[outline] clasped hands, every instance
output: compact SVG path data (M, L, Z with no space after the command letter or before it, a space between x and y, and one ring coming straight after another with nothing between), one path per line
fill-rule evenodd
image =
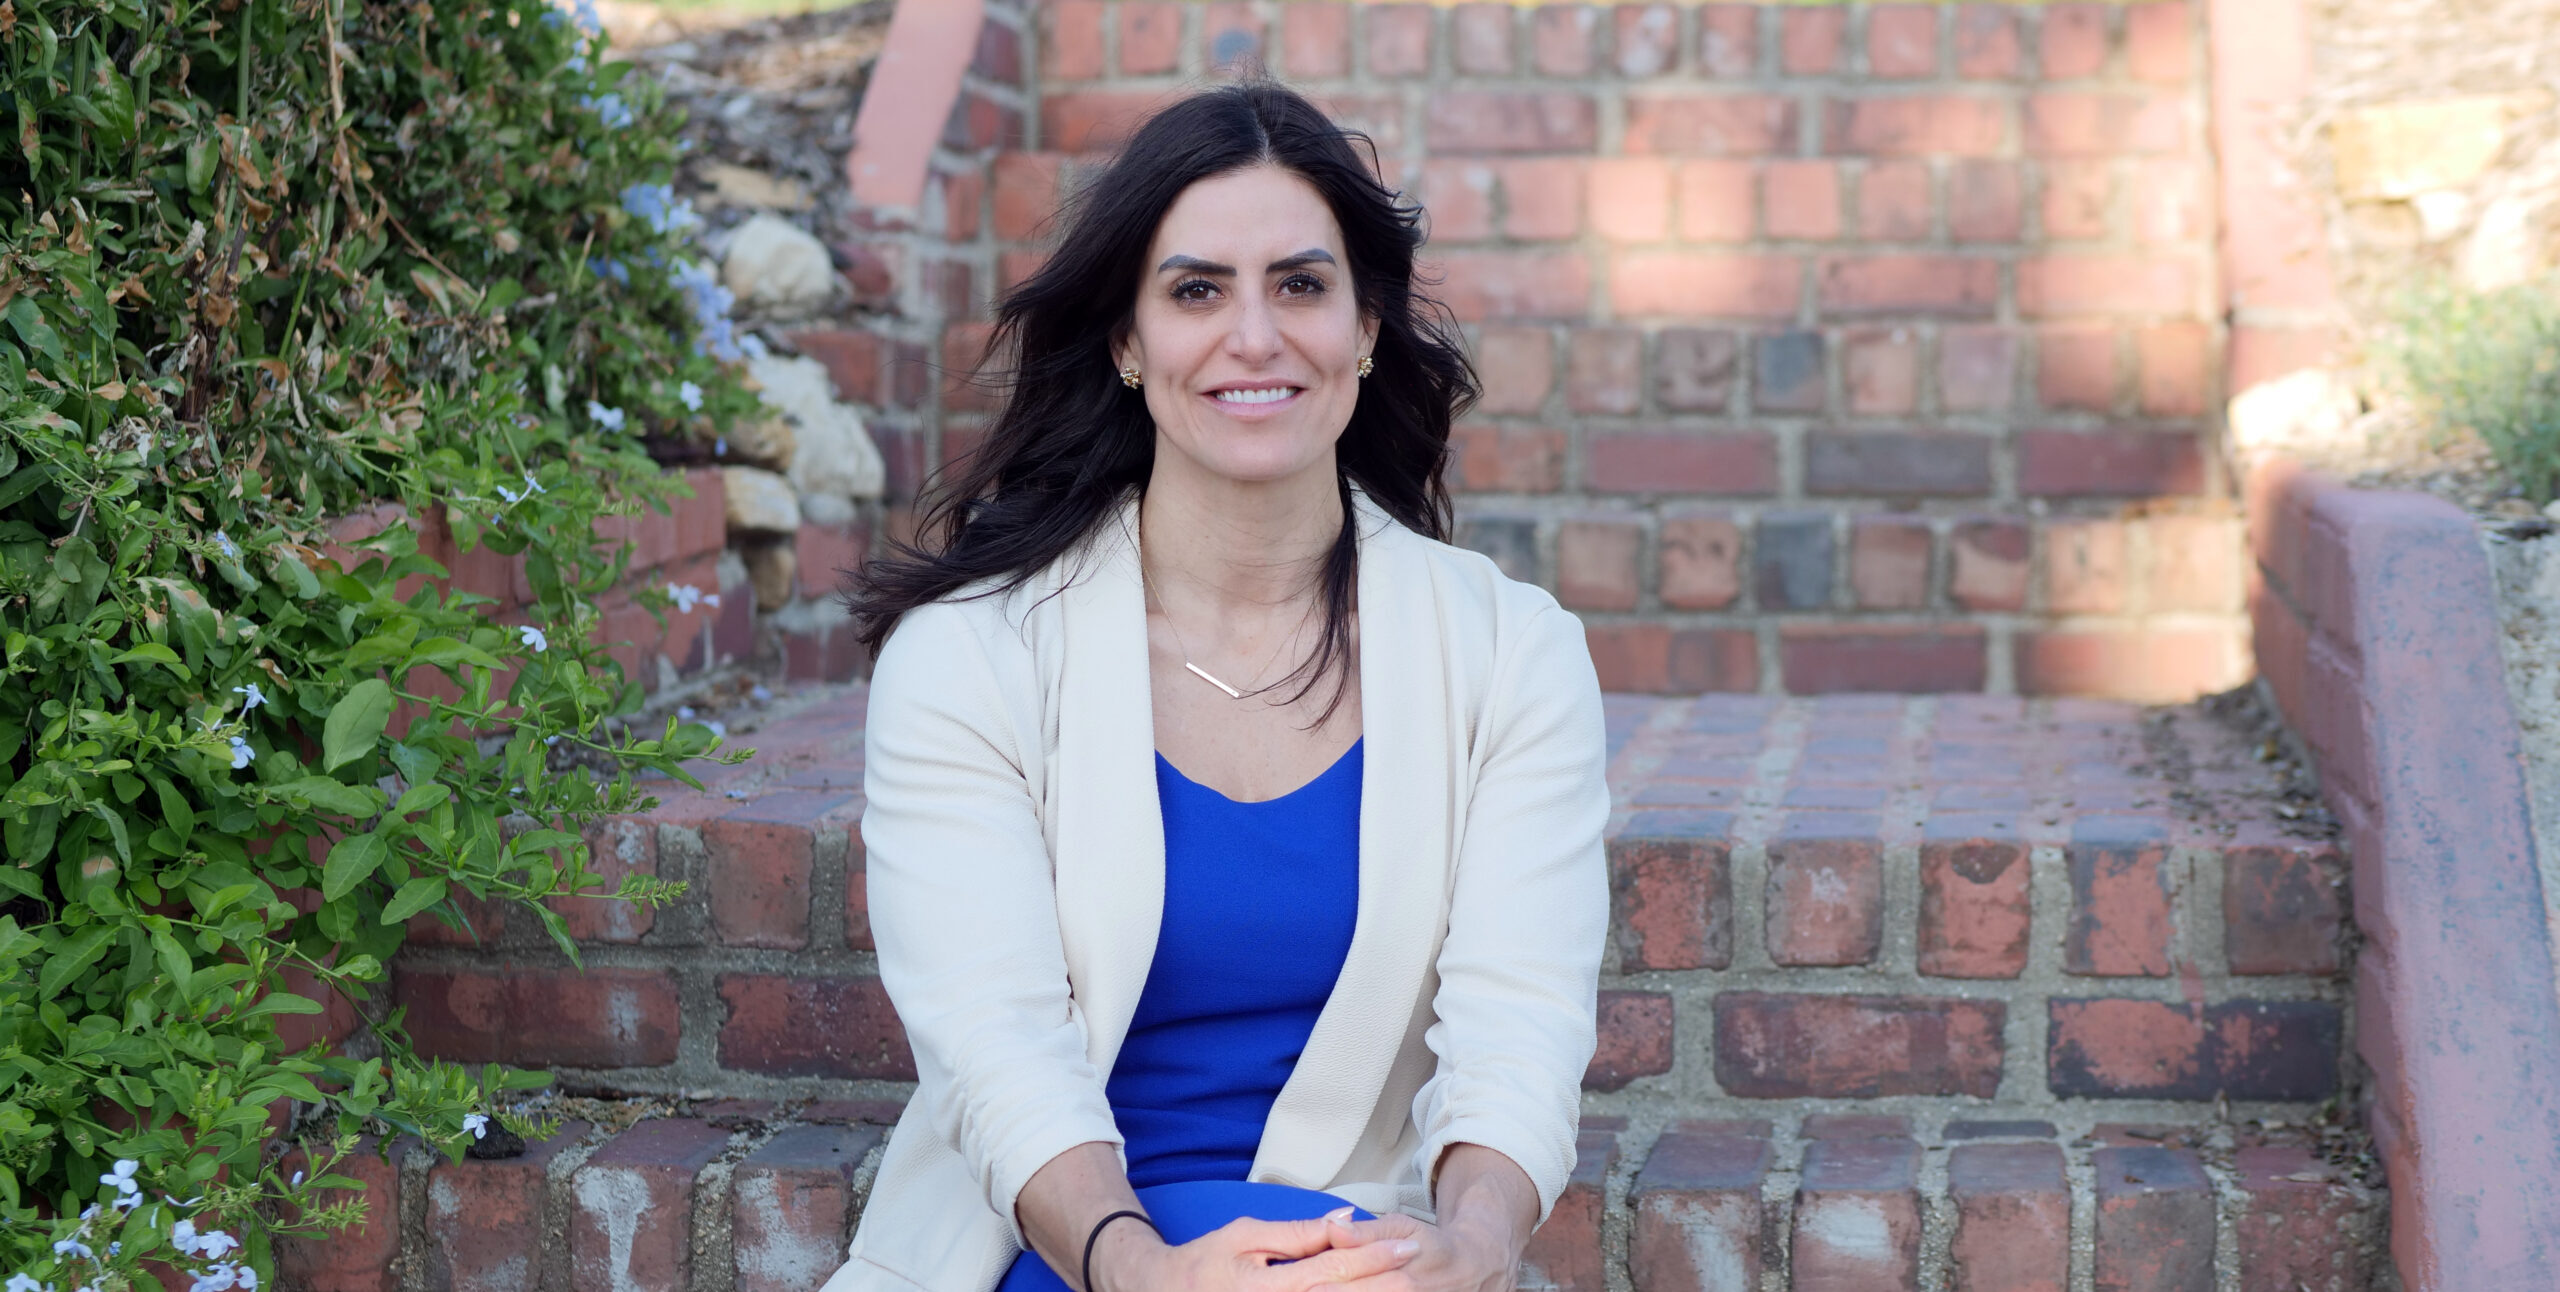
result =
M1241 1219L1183 1245L1167 1246L1140 1224L1122 1222L1106 1233L1095 1257L1095 1292L1150 1292L1197 1289L1215 1292L1310 1292L1316 1289L1340 1289L1344 1292L1511 1292L1519 1245L1507 1236L1475 1226L1443 1228L1397 1214L1358 1222L1348 1206L1319 1220L1277 1222Z

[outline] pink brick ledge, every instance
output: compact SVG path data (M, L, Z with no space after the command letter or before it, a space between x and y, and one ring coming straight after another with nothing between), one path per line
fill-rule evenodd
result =
M2503 682L2491 577L2470 517L2423 494L2354 490L2280 460L2251 474L2249 507L2255 564L2250 599L2261 671L2291 724L2311 745L2329 801L2348 829L2356 919L2369 939L2357 965L2358 1048L2374 1071L2371 1122L2390 1172L2393 1261L2411 1292L2548 1286L2560 1262L2560 1027L2516 721Z

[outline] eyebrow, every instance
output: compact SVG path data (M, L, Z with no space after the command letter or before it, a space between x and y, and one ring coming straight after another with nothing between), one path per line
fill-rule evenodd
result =
M1237 273L1233 266L1177 253L1159 265L1158 272L1176 271L1231 277ZM1336 265L1336 258L1323 248L1310 248L1272 262L1265 272L1279 272L1317 264Z

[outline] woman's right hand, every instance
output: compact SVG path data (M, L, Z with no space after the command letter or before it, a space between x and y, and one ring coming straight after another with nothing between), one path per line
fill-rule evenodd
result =
M1300 1292L1329 1284L1346 1283L1401 1268L1419 1252L1418 1244L1406 1239L1346 1248L1333 1248L1333 1235L1323 1219L1281 1222L1240 1219L1187 1243L1167 1246L1145 1226L1125 1221L1113 1225L1094 1252L1094 1292Z

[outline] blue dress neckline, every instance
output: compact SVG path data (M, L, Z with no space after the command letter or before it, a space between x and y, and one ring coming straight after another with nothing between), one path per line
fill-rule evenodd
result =
M1250 801L1233 799L1220 791L1196 781L1183 772L1159 751L1154 754L1159 766L1182 784L1240 808L1253 809L1281 804L1315 790L1356 761L1355 756L1361 752L1366 734L1358 738L1330 765L1304 784L1272 799Z

